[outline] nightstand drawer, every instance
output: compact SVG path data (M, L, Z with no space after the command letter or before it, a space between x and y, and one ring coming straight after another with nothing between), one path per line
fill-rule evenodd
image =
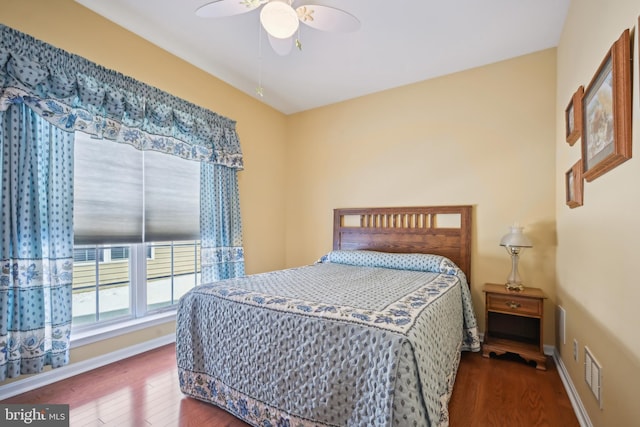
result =
M542 316L542 301L539 299L525 298L514 295L487 294L487 309L492 310L509 313L514 313L526 315L538 316Z

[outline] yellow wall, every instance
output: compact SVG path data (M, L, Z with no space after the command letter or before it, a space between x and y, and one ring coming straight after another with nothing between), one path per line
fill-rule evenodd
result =
M553 306L555 290L555 174L554 151L556 51L552 49L530 55L297 114L288 117L287 174L287 265L293 266L311 262L331 248L332 209L339 207L396 206L453 204L474 204L474 222L471 283L477 315L484 331L482 284L486 282L504 282L510 270L510 259L498 242L516 220L533 240L534 248L522 254L520 272L525 284L543 288L550 298L546 308L545 343L554 343Z
M580 140L572 148L564 140L564 111L572 95L581 84L587 87L608 50L624 29L636 27L640 6L637 0L618 0L612 1L582 0L572 2L558 49L556 121L556 212L558 235L557 260L557 299L566 311L566 343L556 342L559 352L594 426L625 426L638 425L640 414L637 398L640 393L640 351L638 307L640 288L636 271L640 252L640 222L637 218L640 207L638 147L639 112L638 43L636 38L633 49L633 135L634 157L606 174L584 185L584 206L570 210L564 203L564 174L580 157ZM602 366L602 385L603 409L599 408L584 381L584 348L586 344ZM580 349L578 362L573 360L573 339L577 339Z

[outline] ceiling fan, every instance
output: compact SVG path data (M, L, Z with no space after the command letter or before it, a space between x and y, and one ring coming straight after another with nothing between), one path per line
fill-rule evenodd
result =
M293 7L295 0L218 0L206 4L198 8L195 12L197 16L207 18L214 18L230 16L252 11L262 7L260 13L260 21L268 36L269 42L274 51L283 56L289 54L294 44L294 36L298 31L300 21L312 28L324 31L337 32L349 32L356 31L360 26L360 21L349 13L343 10L328 6L312 4L303 4ZM295 44L301 50L301 42L296 37Z

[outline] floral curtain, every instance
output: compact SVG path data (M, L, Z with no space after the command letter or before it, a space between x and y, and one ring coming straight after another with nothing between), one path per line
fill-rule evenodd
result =
M244 251L242 245L242 232L239 203L237 176L234 170L224 166L201 163L200 205L201 253L201 274L203 283L241 276L245 275Z
M0 24L0 111L3 132L0 139L3 146L2 218L0 296L0 380L26 372L36 372L45 364L60 366L68 361L71 306L71 274L73 242L72 207L73 132L80 131L145 150L153 150L202 163L201 204L202 265L207 266L204 276L216 280L245 274L236 173L243 168L243 159L234 121L111 70L47 44L32 37Z
M0 381L20 375L41 372L45 365L59 367L68 363L71 322L71 297L73 254L73 134L54 127L24 104L14 104L0 114L0 162L3 166L0 194L1 205L0 262Z
M8 105L18 102L27 104L42 117L56 126L69 131L79 130L95 136L131 145L139 149L159 151L189 159L223 165L236 170L243 169L243 160L234 121L138 81L37 40L32 37L0 24L0 111L6 109Z

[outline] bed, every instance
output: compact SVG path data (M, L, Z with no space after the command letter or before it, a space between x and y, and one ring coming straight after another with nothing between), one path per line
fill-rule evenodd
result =
M253 426L271 427L327 426L448 426L448 405L462 351L479 351L480 344L469 290L472 206L436 206L432 207L345 209L334 209L333 249L311 265L216 282L195 287L180 299L177 318L176 347L179 381L182 392L188 396L215 404Z

